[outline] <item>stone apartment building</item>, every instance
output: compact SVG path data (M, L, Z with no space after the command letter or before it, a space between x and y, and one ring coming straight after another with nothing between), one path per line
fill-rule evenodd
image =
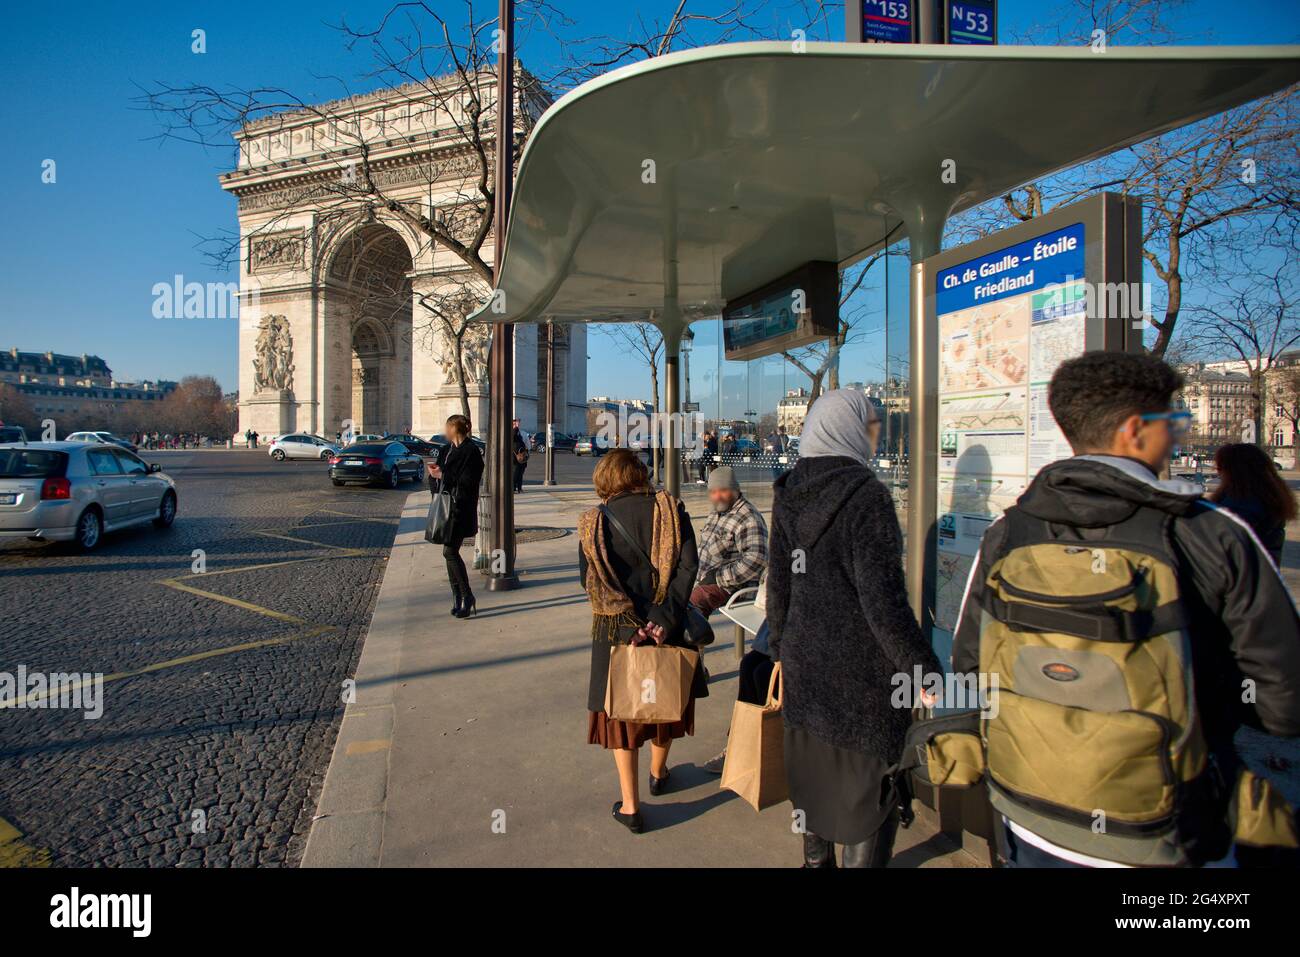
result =
M111 369L101 357L90 355L71 356L49 352L22 352L15 347L0 353L0 381L11 386L27 398L38 418L52 418L59 422L61 431L69 426L75 430L78 416L121 409L128 404L160 401L176 387L175 382L120 382L114 379Z

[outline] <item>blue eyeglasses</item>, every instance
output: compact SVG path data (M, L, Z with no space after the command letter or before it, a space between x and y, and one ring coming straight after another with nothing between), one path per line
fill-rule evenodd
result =
M1167 421L1172 435L1177 436L1182 435L1189 431L1191 425L1192 415L1189 410L1173 410L1161 413L1148 413L1139 415L1142 422Z

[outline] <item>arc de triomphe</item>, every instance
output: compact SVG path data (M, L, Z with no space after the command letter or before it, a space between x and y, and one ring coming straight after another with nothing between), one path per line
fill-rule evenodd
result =
M221 176L221 186L237 197L240 232L239 433L251 428L266 436L297 430L331 437L351 425L355 433L411 432L424 436L441 432L447 415L462 411L461 371L476 435L487 434L487 328L458 321L487 295L487 288L458 257L411 224L410 212L451 223L457 236L474 228L472 186L478 175L478 157L448 111L455 108L456 96L427 84L415 84L254 120L237 132L238 168ZM586 420L586 328L556 327L556 429L583 432ZM515 329L514 408L525 429L545 428L545 333L528 324ZM379 194L362 187L358 161ZM491 263L493 252L489 236L482 255ZM461 362L454 360L459 335Z

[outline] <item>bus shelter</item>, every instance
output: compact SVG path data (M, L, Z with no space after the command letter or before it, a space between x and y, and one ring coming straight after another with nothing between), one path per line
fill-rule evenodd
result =
M679 343L689 323L722 313L724 305L814 260L848 266L904 237L910 247L910 439L906 569L911 602L923 622L925 543L936 516L938 329L926 321L924 260L939 252L949 217L1033 180L1274 92L1300 80L1300 47L1065 48L758 42L700 48L643 61L588 82L557 101L539 121L520 159L495 295L471 318L492 322L653 322L665 336L667 413L680 411ZM670 438L666 473L669 492L678 492L681 451ZM513 525L493 515L493 546Z

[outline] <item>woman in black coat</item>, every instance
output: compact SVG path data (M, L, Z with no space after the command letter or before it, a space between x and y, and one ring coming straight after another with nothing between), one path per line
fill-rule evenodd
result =
M468 573L460 552L463 541L474 536L478 530L478 509L479 487L484 467L482 455L470 436L471 427L469 419L463 415L453 415L447 420L444 433L449 443L441 461L428 464L429 479L442 483L440 490L450 494L451 507L442 549L455 602L451 614L459 618L468 618L476 612L476 602L469 583Z
M782 663L786 769L792 805L803 812L805 867L835 867L834 844L842 844L844 867L884 867L890 858L899 817L885 783L887 769L899 759L913 704L927 700L919 687L904 703L893 700L900 680L910 687L917 665L925 676L942 676L943 670L908 605L902 569L901 534L890 494L866 464L872 457L881 422L863 392L836 389L818 398L808 413L801 437L799 464L775 482L766 601L772 657Z
M604 709L612 647L617 644L650 642L690 648L685 633L687 603L699 564L691 521L680 501L651 487L647 468L634 451L615 448L599 459L593 474L594 489L604 504L579 518L579 577L593 609L592 648L588 692L588 742L614 752L622 799L611 807L615 819L634 833L642 833L638 772L640 747L650 742L649 791L657 797L669 787L668 754L673 740L694 732L694 699L708 695L703 668L697 663L689 700L679 721L653 724L632 723L610 718Z

